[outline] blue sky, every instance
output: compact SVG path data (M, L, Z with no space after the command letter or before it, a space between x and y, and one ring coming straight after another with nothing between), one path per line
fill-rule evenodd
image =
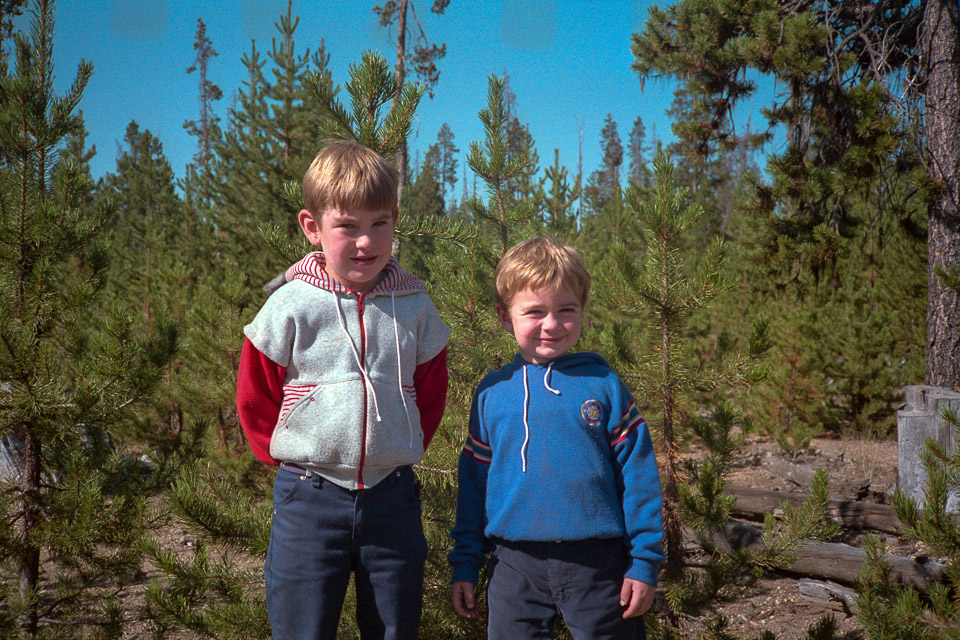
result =
M553 161L553 148L559 149L561 163L575 174L578 150L578 123L582 124L584 171L586 176L600 164L600 131L607 113L613 116L624 144L637 115L644 117L648 138L671 139L666 111L672 98L672 83L650 80L642 90L638 75L631 70L630 36L641 28L651 2L515 0L453 0L442 17L429 12L432 0L417 0L416 11L430 40L448 46L435 96L421 103L411 144L411 160L418 149L422 155L445 121L451 127L463 161L470 141L482 141L483 131L476 113L486 105L488 75L506 73L517 98L518 116L531 129L542 167ZM208 76L225 92L214 111L223 118L245 73L240 59L255 39L259 51L267 52L276 33L274 23L286 9L286 0L111 0L96 4L75 0L62 0L57 4L54 53L57 86L61 91L73 78L81 58L94 63L94 74L81 103L89 133L88 142L98 149L92 165L95 178L114 170L119 141L131 119L158 137L176 175L181 176L197 145L183 130L184 121L198 117L197 74L188 75L198 17L207 24L207 33L219 55L211 63ZM348 65L357 61L364 50L380 50L390 61L396 58L391 42L395 32L379 26L371 2L319 0L293 3L293 13L301 18L295 36L298 51L313 50L324 39L335 84L346 82Z

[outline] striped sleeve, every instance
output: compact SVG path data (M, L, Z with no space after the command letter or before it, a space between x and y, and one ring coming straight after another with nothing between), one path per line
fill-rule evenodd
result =
M634 399L631 397L627 409L622 413L620 422L612 429L611 434L610 446L615 447L626 440L634 432L645 424L645 421L641 415L637 407Z
M469 433L463 448L463 453L471 457L475 462L486 465L491 464L492 451L490 445L484 442L472 433Z

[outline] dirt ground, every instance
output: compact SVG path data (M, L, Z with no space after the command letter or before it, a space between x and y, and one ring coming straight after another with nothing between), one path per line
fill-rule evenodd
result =
M889 442L814 439L807 451L792 458L783 456L775 443L768 439L755 439L738 456L736 468L729 480L729 484L804 494L809 491L809 477L814 470L825 469L829 475L831 500L857 500L889 504L897 479L897 444ZM750 639L757 638L766 630L774 632L779 640L791 640L804 637L807 628L825 614L832 613L837 624L838 635L846 640L863 640L867 637L855 617L840 607L832 609L805 597L799 593L797 577L770 574L731 598L712 607L703 617L683 619L684 637L695 638L703 628L703 620L719 613L726 618L729 631ZM887 536L887 542L899 556L917 552L912 544ZM841 541L856 545L858 534L847 533Z
M793 457L784 456L772 440L760 438L753 440L738 453L735 470L729 480L731 485L777 490L802 494L809 490L809 480L814 470L825 468L829 477L831 498L837 500L858 500L888 504L897 480L897 448L894 442L815 439L807 451ZM799 594L797 577L771 574L702 612L699 617L685 617L681 621L685 638L695 639L704 629L704 623L720 614L726 618L729 631L749 640L757 639L766 629L774 632L779 640L793 640L804 636L806 629L826 613L833 613L842 640L866 640L866 636L855 617L839 607L830 609ZM165 547L188 557L194 544L194 537L181 527L171 526L157 533ZM887 541L897 555L910 555L917 550L909 543L888 536ZM129 628L130 638L149 638L149 625L139 622ZM848 532L841 541L857 545L857 534ZM135 601L142 598L142 584L131 595ZM146 579L157 577L156 572L148 568Z

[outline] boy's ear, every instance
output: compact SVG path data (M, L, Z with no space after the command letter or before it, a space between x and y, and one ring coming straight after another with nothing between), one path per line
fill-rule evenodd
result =
M320 226L310 211L303 209L298 215L298 221L300 226L311 245L320 246L321 242L320 237Z
M513 328L508 309L501 305L496 305L495 308L496 313L501 323L502 328L509 333L513 333Z
M399 209L398 208L394 208L392 212L393 223L395 226L398 220L399 213Z

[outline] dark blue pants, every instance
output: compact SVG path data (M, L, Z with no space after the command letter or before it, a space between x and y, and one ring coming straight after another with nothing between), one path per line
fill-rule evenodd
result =
M265 567L266 602L274 640L331 640L335 638L351 571L355 579L358 625L362 639L416 640L422 606L423 570L427 549L422 527L420 502L412 469L404 466L370 489L349 491L317 476L308 477L282 468L277 473L274 488L274 509L269 547Z
M646 636L642 617L623 620L620 593L627 562L626 550L621 539L593 539L573 542L498 542L491 561L488 594L489 617L488 640L551 639L556 619L560 614L575 640L644 640Z

